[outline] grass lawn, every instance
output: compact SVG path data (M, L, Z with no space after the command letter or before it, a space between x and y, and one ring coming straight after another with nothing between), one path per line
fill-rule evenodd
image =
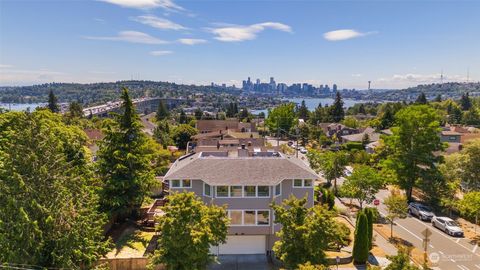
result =
M143 256L155 233L143 231L139 228L137 226L128 224L120 227L116 233L116 238L113 234L114 246L113 248L107 255L108 258L120 258L139 257Z

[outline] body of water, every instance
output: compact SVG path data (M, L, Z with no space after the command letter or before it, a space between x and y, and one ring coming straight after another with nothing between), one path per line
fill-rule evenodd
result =
M7 103L9 104L4 103L0 103L0 108L9 109L7 110L16 111L24 111L28 109L29 107L30 111L36 110L34 109L38 107L44 106L47 104L45 103Z
M310 111L314 111L318 106L321 102L322 106L331 105L335 102L333 98L290 98L292 99L287 99L288 101L293 102L299 105L300 105L303 100L305 100L305 103L307 107ZM368 101L366 101L361 100L343 99L344 105L344 107L348 108L358 103L364 103ZM267 117L268 113L268 109L263 109L265 110L252 110L253 115L254 114L260 114L258 113L264 112Z

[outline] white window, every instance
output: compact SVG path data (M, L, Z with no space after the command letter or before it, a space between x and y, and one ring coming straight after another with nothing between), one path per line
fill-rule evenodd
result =
M229 187L227 186L216 186L216 197L228 197L229 193Z
M275 196L280 196L281 194L281 183L279 183L279 184L275 186Z
M256 186L244 186L244 196L247 197L256 197Z
M205 183L204 184L204 196L212 197L211 196L211 186Z
M257 191L258 191L257 194L258 197L269 197L269 193L270 187L268 186L258 186Z
M293 182L293 186L294 188L311 187L313 186L313 183L311 179L294 179Z
M228 216L230 220L230 226L266 226L270 225L270 210L228 210Z
M230 223L232 225L242 225L243 215L243 211L241 210L231 210L229 211Z
M183 180L170 180L170 187L173 188L191 188L191 180L189 179L185 179Z
M185 188L191 188L191 180L189 179L185 179L183 180L182 181L182 187Z
M293 182L293 186L296 187L302 187L302 184L303 180L301 179L294 179Z
M260 210L258 211L257 212L257 220L256 224L259 225L269 225L269 219L270 219L269 215L269 211L265 210Z
M253 210L246 210L244 216L244 225L255 225L256 223L255 219L256 217L255 211Z
M230 197L242 197L242 190L243 190L242 186L230 186Z
M174 188L178 188L181 187L181 181L179 180L170 180L170 187Z

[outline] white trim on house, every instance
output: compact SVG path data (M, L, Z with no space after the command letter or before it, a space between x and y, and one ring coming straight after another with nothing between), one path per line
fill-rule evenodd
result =
M311 179L292 179L292 187L295 188L313 188L313 180ZM301 181L301 185L300 186L296 186L295 183L296 180L300 180ZM305 185L306 181L309 181L310 183L309 185Z
M274 186L273 187L273 195L274 197L278 197L282 195L282 183L280 183ZM280 189L279 194L277 194L277 187L281 188Z
M204 182L203 183L203 196L208 197L213 197L213 187L210 185ZM210 194L208 195L205 193L206 187L207 184L209 186L209 190Z
M234 211L241 211L241 218L242 224L230 224L229 226L235 227L246 226L253 226L266 227L271 225L272 223L271 217L271 213L270 209L227 209L227 215L230 220L231 216L231 212ZM255 224L245 224L245 211L254 211L255 215ZM268 212L268 224L258 224L258 212L260 211L264 211Z
M173 180L168 180L169 182L169 187L172 188L177 188L188 189L192 188L192 179L171 179ZM172 183L174 181L179 181L179 186L175 187ZM187 181L189 182L189 186L187 186L185 185L185 181Z
M251 198L271 198L271 194L272 186L264 185L230 185L228 186L224 185L220 185L218 186L214 186L215 190L215 197L218 198L242 198L246 199ZM218 187L228 187L227 196L218 196ZM247 196L245 191L245 187L255 187L255 196ZM241 196L232 196L232 188L230 187L241 187L242 191L241 192ZM258 187L268 187L268 195L266 196L259 196L259 191Z

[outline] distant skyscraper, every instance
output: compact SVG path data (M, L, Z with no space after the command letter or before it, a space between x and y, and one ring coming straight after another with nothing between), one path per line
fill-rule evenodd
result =
M274 77L270 77L270 81L269 86L270 86L270 90L273 91L276 89L276 83L274 79Z
M333 92L336 92L337 90L337 85L335 84L333 84L332 89Z
M256 79L256 83L258 86L261 82L260 79Z

